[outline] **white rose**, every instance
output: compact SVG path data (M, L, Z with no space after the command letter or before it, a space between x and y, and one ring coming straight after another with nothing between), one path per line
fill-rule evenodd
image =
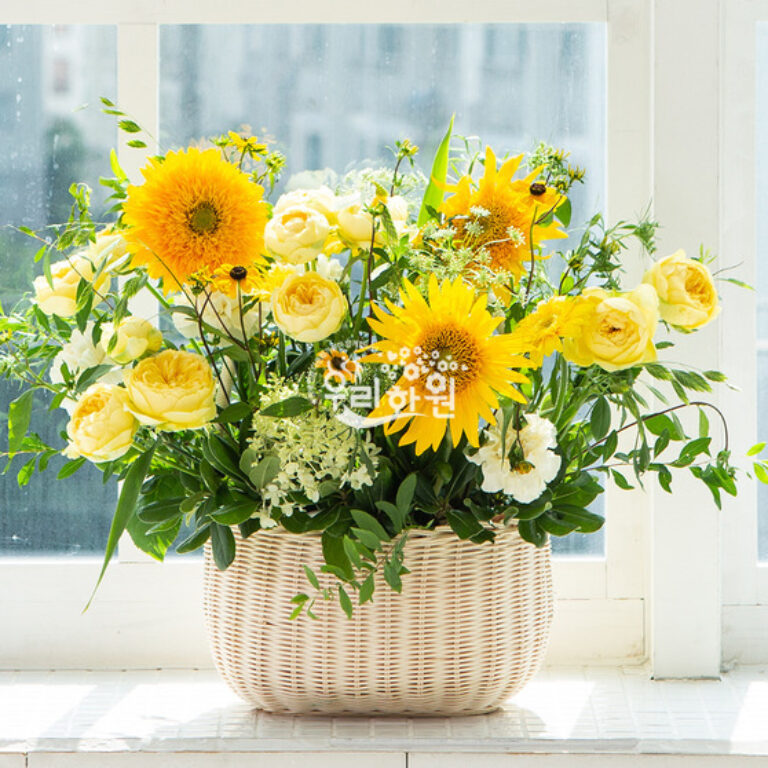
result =
M265 230L265 244L275 255L292 264L304 264L315 258L321 251L330 230L327 218L316 210L308 206L295 205L275 212L273 217L267 224Z
M322 277L327 280L331 280L339 282L343 274L343 266L337 259L331 258L323 254L319 254L317 258L315 271Z

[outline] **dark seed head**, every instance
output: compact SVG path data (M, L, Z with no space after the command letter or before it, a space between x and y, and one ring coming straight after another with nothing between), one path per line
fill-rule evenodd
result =
M543 195L546 191L546 185L540 182L535 182L531 184L529 190L531 195L535 196L539 196Z
M246 278L248 273L246 268L242 266L236 266L231 269L229 274L232 279L237 281L241 281Z

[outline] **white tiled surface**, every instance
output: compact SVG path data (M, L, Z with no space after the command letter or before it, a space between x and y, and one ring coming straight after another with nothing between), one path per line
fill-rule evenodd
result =
M745 667L731 672L720 681L651 681L643 669L547 669L499 712L484 716L457 718L339 718L274 716L252 711L240 701L209 671L105 672L0 672L0 768L91 768L164 767L313 768L331 758L335 768L404 768L407 754L409 768L500 767L516 752L514 768L614 768L620 755L648 755L650 766L681 768L723 765L768 766L768 667ZM649 759L653 756L735 755L760 757L726 762ZM578 759L573 753L600 754L606 757ZM558 753L571 753L564 763Z

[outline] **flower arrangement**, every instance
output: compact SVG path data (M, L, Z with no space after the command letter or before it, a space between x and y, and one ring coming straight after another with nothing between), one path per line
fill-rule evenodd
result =
M654 261L654 222L606 224L600 214L571 233L569 192L585 175L564 153L542 144L529 154L497 159L491 148L453 140L451 125L435 156L429 179L415 168L416 145L398 141L391 170L372 168L287 191L269 203L284 157L245 132L215 137L208 148L191 147L148 159L142 184L132 184L112 156L111 223L95 223L87 186L74 187L70 221L41 233L26 232L39 241L43 274L34 280L34 294L0 319L2 375L21 382L24 391L9 407L9 456L27 455L22 481L61 451L28 431L33 397L41 389L69 413L62 476L72 476L86 460L123 481L106 548L105 569L125 529L141 549L161 560L171 545L182 554L210 543L217 567L226 569L236 555L236 539L276 526L322 536L325 570L336 578L334 588L321 588L317 574L306 568L307 590L294 598L293 615L311 612L316 599L338 599L346 612L372 599L378 571L394 591L402 588L404 543L411 529L449 526L457 536L483 545L503 526L516 525L522 538L541 547L550 535L598 531L604 519L589 508L609 479L626 490L653 472L664 490L671 491L672 470L686 468L709 488L718 506L721 492L737 494L727 443L715 451L709 417L723 415L706 401L690 398L726 377L715 371L697 372L659 359L659 352L674 345L660 330L690 333L716 318L721 306L705 252L691 259L681 251ZM641 249L649 265L640 285L622 285L622 260L631 244ZM104 104L130 134L139 128L108 101ZM680 415L699 411L694 431Z

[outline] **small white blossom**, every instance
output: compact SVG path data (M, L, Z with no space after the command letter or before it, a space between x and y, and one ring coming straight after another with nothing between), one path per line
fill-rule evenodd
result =
M522 246L525 245L526 241L525 233L519 228L514 226L507 227L507 234L512 243L518 246Z
M470 214L477 218L484 218L490 216L490 211L484 207L475 205L470 208Z
M472 236L480 236L484 231L483 227L479 222L475 221L470 221L465 224L464 228L467 233Z
M481 467L483 474L482 489L489 493L501 491L522 503L531 503L541 496L549 482L555 478L560 468L562 458L553 451L556 446L556 432L553 424L535 414L527 414L525 426L517 433L510 424L507 429L506 440L501 439L501 419L497 417L497 423L487 429L488 441L469 459ZM524 460L513 467L508 456L515 440L519 440Z

